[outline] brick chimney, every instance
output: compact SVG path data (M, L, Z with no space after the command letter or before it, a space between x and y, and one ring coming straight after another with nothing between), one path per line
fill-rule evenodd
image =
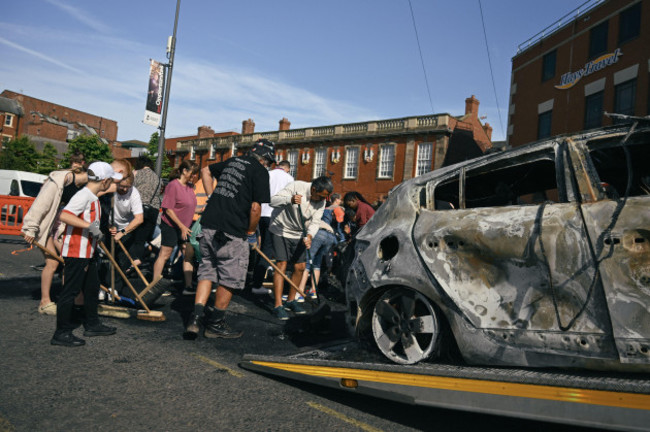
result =
M285 131L290 129L291 124L287 118L285 117L279 121L279 131Z
M478 117L478 111L479 103L478 98L477 100L473 94L471 97L466 99L465 101L466 105L465 108L465 115L472 114L473 117Z
M493 129L488 122L483 125L483 130L484 130L489 140L491 141L492 133Z
M213 129L211 127L207 126L203 125L205 126L199 126L198 129L198 137L199 139L213 137L215 133Z
M255 129L255 124L252 119L248 119L243 121L242 124L242 134L244 135L249 134L253 134Z

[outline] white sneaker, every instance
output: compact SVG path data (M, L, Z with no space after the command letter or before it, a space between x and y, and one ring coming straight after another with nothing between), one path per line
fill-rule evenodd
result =
M252 294L259 295L270 295L272 290L264 287L255 287L251 289Z
M296 296L295 300L299 303L303 303L305 300L303 296L299 294L296 294Z

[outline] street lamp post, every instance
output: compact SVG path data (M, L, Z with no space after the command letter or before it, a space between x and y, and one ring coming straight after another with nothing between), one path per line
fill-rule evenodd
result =
M171 84L175 49L177 28L180 5L181 0L177 0L174 25L173 34L168 41L167 52L169 63L166 65L167 69L167 74L165 84L161 124L159 128L160 130L160 134L158 146L158 157L156 163L156 173L160 176L162 172L163 157L165 157L165 131Z

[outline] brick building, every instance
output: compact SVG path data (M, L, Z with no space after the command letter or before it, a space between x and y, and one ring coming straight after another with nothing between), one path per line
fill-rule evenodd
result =
M507 140L509 145L514 147L551 136L595 128L612 124L612 120L604 116L604 112L643 116L650 113L650 0L596 0L575 10L519 46L519 50L512 60L512 72Z
M20 121L24 116L24 112L22 106L15 100L3 97L0 97L0 142L6 142L18 138L18 130Z
M26 135L36 144L37 149L41 150L45 142L52 143L60 154L67 150L67 142L81 135L98 135L103 142L115 148L117 142L117 122L106 118L28 96L4 89L0 97L14 101L22 109L23 115L16 116L15 137Z
M289 119L280 119L278 131L255 133L255 123L250 119L242 122L242 134L186 139L179 139L177 144L175 165L186 159L196 160L201 166L224 160L235 154L240 155L246 153L257 138L267 138L276 143L277 160L288 159L291 163L292 175L298 180L309 181L321 175L330 175L334 183L335 191L341 193L356 190L371 202L386 194L396 185L405 180L440 167L478 156L491 147L491 137L492 129L489 124L482 125L478 116L479 101L473 96L466 99L465 115L456 117L446 114L441 114L296 129L291 129Z
M220 132L216 133L210 126L199 126L196 135L175 137L171 138L165 138L165 150L172 166L178 166L185 156L186 160L189 157L194 160L202 167L208 163L208 159L206 157L206 152L199 151L196 155L192 153L192 147L189 151L177 153L178 144L182 142L196 140L202 140L223 137L239 136L238 132Z

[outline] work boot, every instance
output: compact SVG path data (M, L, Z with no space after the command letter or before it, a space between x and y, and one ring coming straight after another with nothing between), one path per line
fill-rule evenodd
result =
M200 317L194 313L192 313L189 318L187 325L183 334L183 339L188 340L194 340L197 338L200 331Z
M55 333L51 340L51 345L57 345L59 346L74 347L86 345L84 340L73 335L71 331L63 331L61 332L55 332Z
M105 336L112 335L116 333L116 327L107 326L99 322L91 326L84 325L85 329L83 335L88 337L99 336Z
M234 330L226 323L225 319L221 319L221 320L213 322L206 323L206 327L204 331L204 336L207 338L238 338L242 336L244 332L240 331Z
M205 308L205 323L204 337L209 338L238 338L242 336L243 332L234 330L225 322L225 311L221 311L213 307L209 306Z

